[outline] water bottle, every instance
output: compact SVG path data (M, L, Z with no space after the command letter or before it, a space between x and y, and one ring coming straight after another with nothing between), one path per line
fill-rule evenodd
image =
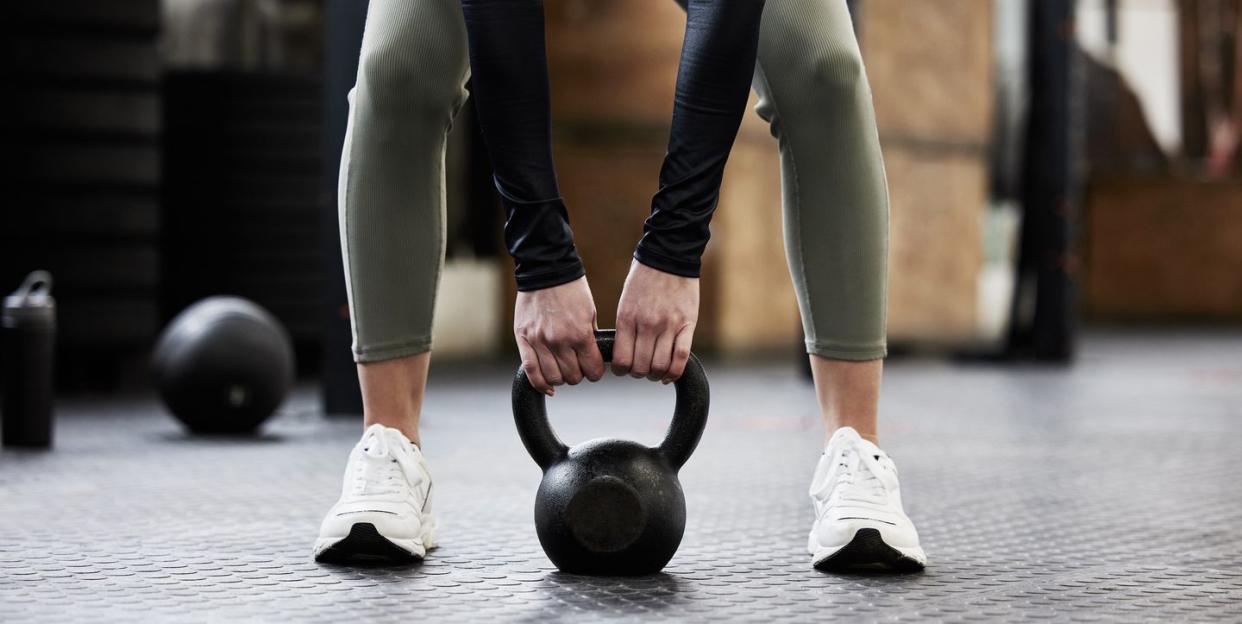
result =
M4 299L3 312L0 318L0 356L4 362L0 366L0 432L4 446L17 447L50 448L52 440L53 364L56 322L55 302L51 295L52 277L47 271L34 271L15 292Z

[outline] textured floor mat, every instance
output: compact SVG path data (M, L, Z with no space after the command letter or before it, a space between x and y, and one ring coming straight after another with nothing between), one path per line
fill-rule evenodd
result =
M689 510L686 537L664 574L639 578L595 578L558 574L542 554L533 528L533 499L541 475L515 435L509 410L508 367L482 371L436 368L426 406L424 444L436 482L441 546L418 565L388 568L317 565L311 554L320 519L337 497L345 460L361 429L356 419L325 419L308 390L297 394L257 440L188 438L149 398L62 401L55 452L0 451L0 621L427 621L570 621L660 619L679 621L1241 621L1242 590L1242 334L1091 335L1075 369L990 367L915 361L893 361L886 374L881 441L900 467L907 510L919 528L930 563L914 575L827 574L814 570L804 547L812 516L806 491L821 443L813 392L793 367L739 367L708 363L714 406L702 444L681 473ZM563 389L549 403L554 425L568 442L613 435L656 443L674 404L670 388L608 376L600 384Z

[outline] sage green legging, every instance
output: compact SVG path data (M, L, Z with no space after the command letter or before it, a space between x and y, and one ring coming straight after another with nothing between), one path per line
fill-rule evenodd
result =
M382 361L430 350L434 304L446 246L444 159L447 134L467 95L464 86L469 74L466 35L459 0L371 0L351 104L339 183L339 219L357 362ZM754 86L760 97L757 111L777 139L781 158L783 219L788 263L798 300L808 352L835 359L868 360L884 357L888 197L870 92L845 0L766 0Z

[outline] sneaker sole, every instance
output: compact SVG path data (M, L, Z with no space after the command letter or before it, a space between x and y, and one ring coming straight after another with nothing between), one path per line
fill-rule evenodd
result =
M818 571L831 572L890 571L907 573L922 571L925 566L923 560L885 543L879 531L874 528L863 528L858 530L848 544L825 556L817 556L812 566Z
M381 535L372 523L355 523L351 528L349 534L319 551L315 556L316 561L329 564L394 565L410 564L420 562L424 559L424 555L406 549Z

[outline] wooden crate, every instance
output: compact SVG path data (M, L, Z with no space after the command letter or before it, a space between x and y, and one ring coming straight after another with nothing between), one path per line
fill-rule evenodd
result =
M872 89L891 195L888 322L890 343L951 343L970 340L977 332L977 286L982 264L981 222L988 204L987 150L994 105L991 1L987 0L868 0L865 5L862 47Z
M976 332L977 282L983 259L980 227L987 200L987 170L981 159L968 154L958 155L890 146L886 151L886 165L889 176L891 203L888 318L889 341L893 343L926 342L941 343L969 340Z
M616 307L630 264L634 247L641 236L643 222L649 212L651 196L656 189L658 171L664 154L660 144L625 146L583 143L557 143L556 153L563 194L569 206L571 225L595 295L600 327L614 327Z
M989 140L993 119L992 0L868 0L863 3L864 17L861 43L874 98L878 124L885 140L912 140L981 147Z
M632 125L667 128L671 116L676 75L685 23L685 13L671 0L615 0L604 2L589 0L550 0L546 3L547 41L554 120L562 127L580 124L598 125L601 121L614 128Z
M768 136L743 131L732 152L721 192L721 201L713 222L713 238L704 259L703 308L710 312L704 319L710 331L707 344L724 353L743 355L750 353L797 348L802 343L797 304L787 266L783 239L779 177L779 160L775 154L775 142Z
M1170 178L1113 177L1093 180L1089 188L1083 233L1085 264L1083 291L1086 313L1098 320L1189 320L1242 321L1242 181L1207 182Z

